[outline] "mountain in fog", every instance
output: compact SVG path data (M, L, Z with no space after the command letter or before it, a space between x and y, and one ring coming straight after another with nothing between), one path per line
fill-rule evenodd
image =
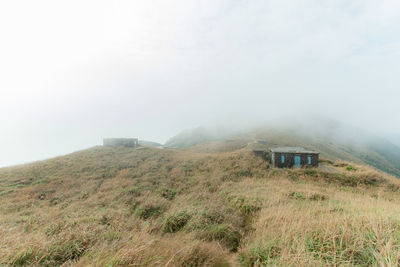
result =
M207 143L211 143L214 150L216 146L215 142L219 142L225 151L228 143L232 149L251 147L251 145L261 140L266 144L265 148L270 148L280 146L300 146L319 151L322 157L333 160L342 160L368 164L383 171L393 174L400 177L400 147L386 138L369 132L365 130L345 125L333 120L327 120L325 121L314 121L299 123L294 122L290 124L287 123L273 126L256 127L240 133L236 132L230 133L226 130L223 134L211 128L203 127L185 131L173 137L166 142L166 146L181 148L185 148L206 149Z

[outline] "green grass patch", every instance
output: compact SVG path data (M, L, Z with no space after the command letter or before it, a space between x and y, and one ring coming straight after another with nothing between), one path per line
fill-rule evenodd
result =
M176 190L167 188L166 188L161 191L161 196L165 198L166 199L170 200L174 199L175 195L177 194Z
M32 248L25 249L27 250L17 253L16 257L12 260L10 264L13 266L31 266L39 260L42 256L42 255Z
M345 170L350 171L356 171L357 170L354 166L350 165L349 165L345 167Z
M236 230L232 227L228 225L224 224L215 224L210 226L206 229L204 230L200 233L200 238L205 239L208 241L218 241L232 252L236 252L239 246L242 236L239 231Z
M248 216L257 212L261 209L261 205L255 201L250 202L252 201L245 200L247 199L243 197L239 197L235 199L234 204L239 210L243 215Z
M191 216L185 211L181 211L181 212L169 215L165 218L163 226L164 232L169 233L173 233L178 231L182 229L187 223L190 220Z
M14 190L2 190L4 191L0 191L0 197L8 194L14 192Z
M290 199L301 200L305 200L306 198L304 193L300 192L292 192L288 194L288 196Z
M45 184L49 183L50 181L50 179L46 178L39 178L41 179L37 179L32 182L32 185Z
M52 245L47 252L40 262L40 265L49 266L58 266L70 260L73 261L79 259L83 255L90 245L90 241L82 237L77 237L79 238L74 238L65 242L60 242Z
M266 266L275 265L277 260L281 254L281 249L277 241L272 240L264 244L257 244L252 247L249 251L240 253L239 258L239 262L241 266L251 267L254 266Z
M163 209L161 206L157 205L149 204L151 205L140 205L136 207L134 214L135 216L140 218L143 219L148 219L152 217L157 217L162 214L163 210Z

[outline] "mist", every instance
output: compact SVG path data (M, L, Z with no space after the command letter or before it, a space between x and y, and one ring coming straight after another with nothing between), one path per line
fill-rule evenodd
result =
M13 165L47 158L101 144L103 137L134 137L163 143L181 130L206 125L229 125L245 127L293 117L299 122L310 123L312 116L331 119L387 136L399 136L400 128L396 115L400 113L398 84L400 79L400 3L396 1L313 1L289 2L276 0L266 1L77 1L39 1L3 1L0 5L0 166Z

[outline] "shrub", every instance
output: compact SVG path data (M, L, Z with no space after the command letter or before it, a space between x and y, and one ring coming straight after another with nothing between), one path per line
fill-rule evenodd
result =
M239 210L243 215L248 216L260 210L262 208L257 204L259 203L255 203L247 201L244 197L238 197L235 202L235 206L239 208Z
M227 174L223 175L221 180L224 181L231 181L235 182L239 181L243 178L248 177L253 177L253 174L250 168L248 169L243 169L231 172L230 172ZM228 168L227 171L229 170Z
M349 186L354 187L360 184L371 186L377 186L384 183L385 181L383 178L374 173L365 173L348 175L344 174L336 173L330 173L324 172L320 174L324 178L329 182L336 182L344 186Z
M383 183L384 183L385 180L381 177L374 173L365 173L367 174L362 174L358 176L359 182L365 185L373 186L377 186Z
M210 182L212 181L206 181L204 184L205 188L211 193L214 193L218 191L220 184L220 183L216 181Z
M336 162L332 165L336 167L344 167L348 166L348 164L344 162Z
M366 242L356 249L353 248L354 244L353 245L354 239L351 237L344 237L340 234L335 236L325 236L319 232L315 232L307 239L306 243L306 247L307 251L313 254L315 258L320 259L328 263L333 263L339 259L343 262L347 262L352 265L361 266L375 266L376 264L374 253L377 253L377 248L372 247L370 242L368 242L368 237L364 238Z
M269 173L273 176L280 174L279 173L279 171L275 169L274 169Z
M11 265L16 266L59 266L66 262L71 260L71 261L79 259L87 250L91 246L92 242L88 239L82 236L77 238L73 237L66 241L58 241L57 243L53 244L45 251L44 250L40 251L30 248L15 257L15 260L11 261Z
M45 256L40 259L40 265L49 266L54 266L61 265L66 262L70 260L76 260L80 258L84 254L91 244L90 240L83 237L76 238L72 238L64 242L60 242L52 245L47 252Z
M248 252L242 252L239 256L239 261L242 266L257 266L274 265L274 261L279 258L281 253L281 249L277 243L273 239L267 243L262 245L257 244L253 246Z
M173 214L167 217L164 222L164 232L171 233L176 232L183 228L189 220L191 216L187 213L187 212L183 211L176 214Z
M39 252L38 254L33 248L28 248L28 249L22 252L16 256L14 260L11 261L11 265L14 266L30 266L32 265L39 260L41 256Z
M339 173L335 173L321 172L321 176L328 182L335 182L341 185L345 186L349 186L354 187L358 185L359 179L357 179L354 175L350 176L348 176L344 174Z
M100 223L103 225L111 225L110 219L107 215L103 215L101 219L100 218Z
M209 241L219 241L232 252L236 252L239 246L241 238L241 234L230 226L223 224L216 224L211 226L200 234L200 238L201 237Z
M354 166L350 165L349 165L344 168L348 171L356 171L357 170Z
M310 176L315 176L317 175L317 171L313 169L304 169L303 172L305 175Z
M171 189L166 188L162 190L161 195L163 197L169 200L172 200L175 196L177 192L175 191L177 190Z
M54 206L58 204L63 201L62 197L54 197L49 200L51 206Z
M159 216L162 212L163 210L161 206L153 204L148 204L150 205L139 205L135 210L134 215L142 219L147 219L151 217L155 217Z
M209 227L211 225L218 224L222 223L225 219L225 215L223 211L221 210L209 209L211 210L204 210L200 211L197 215L197 219L191 221L193 221L193 228L196 229L205 229Z
M252 173L250 169L243 169L241 170L240 170L234 173L235 176L238 177L251 177L252 175Z
M328 196L322 194L316 193L311 194L308 198L310 200L319 201L323 201L328 199Z
M299 192L292 192L290 193L289 193L288 197L292 199L301 200L305 200L305 197L303 193Z
M141 196L143 189L144 188L138 187L134 187L136 188L132 188L124 190L124 194L125 192L126 194L134 197L138 197Z
M288 196L290 199L301 200L307 200L320 201L327 200L328 198L328 196L318 193L308 193L296 192L292 192L288 194Z
M226 258L221 252L219 248L215 247L210 244L197 244L193 246L188 250L186 250L179 254L177 256L173 263L174 266L183 266L194 267L207 266L226 267L230 266L230 265Z
M193 171L193 167L191 162L186 163L183 167L183 169L185 173L185 175L191 175Z
M398 192L400 190L400 186L396 184L390 183L388 183L386 187L386 190L392 192Z
M63 228L63 224L59 223L51 225L50 226L46 228L45 233L48 236L52 236L58 234L62 231Z

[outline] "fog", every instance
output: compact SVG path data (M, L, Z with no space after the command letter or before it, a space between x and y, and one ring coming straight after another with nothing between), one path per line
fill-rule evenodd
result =
M0 2L0 166L12 165L47 158L100 144L103 137L137 137L162 143L181 130L202 125L225 123L239 125L254 124L293 116L309 123L308 115L330 118L358 127L387 135L400 136L399 114L400 48L400 2L363 0L343 1L320 1L316 0L294 1L271 0L155 1L50 1L21 1Z

